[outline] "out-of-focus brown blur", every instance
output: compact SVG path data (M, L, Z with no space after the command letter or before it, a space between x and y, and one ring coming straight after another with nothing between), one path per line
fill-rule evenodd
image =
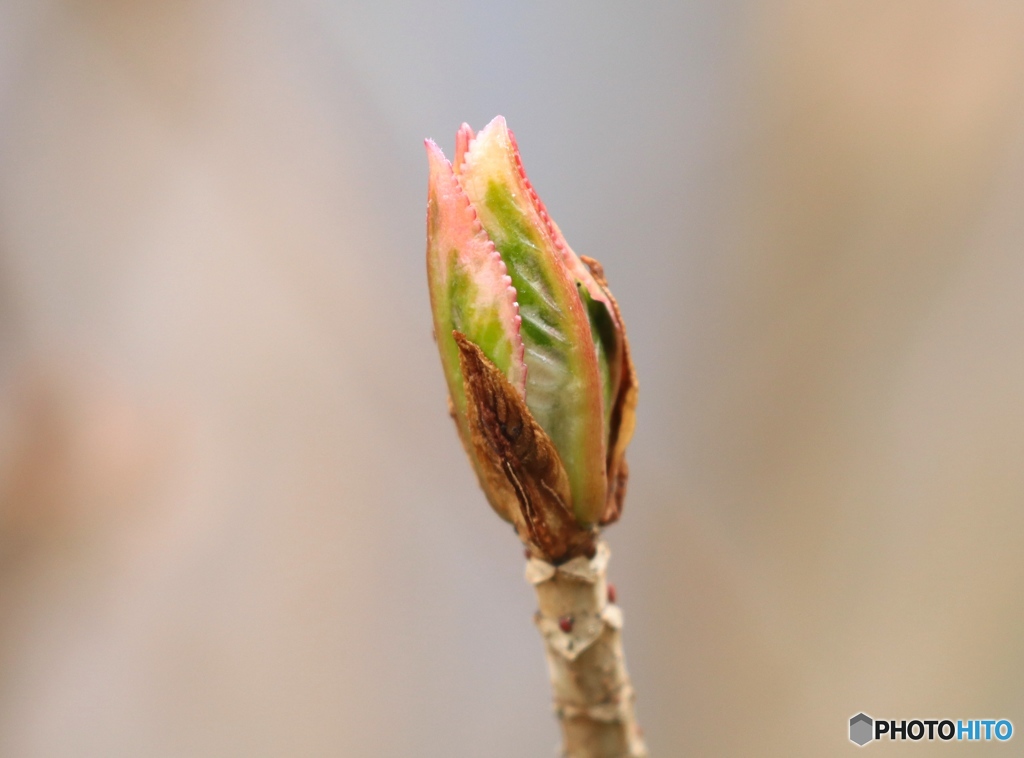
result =
M825 756L849 749L846 721L858 711L893 718L1024 718L1024 5L998 2L566 3L131 2L127 0L10 1L0 6L0 755L18 758L224 756L530 757L552 754L558 740L518 542L479 493L450 421L430 327L423 259L427 135L450 151L457 126L507 116L535 185L576 250L602 260L627 320L643 387L624 521L608 531L641 721L655 756Z

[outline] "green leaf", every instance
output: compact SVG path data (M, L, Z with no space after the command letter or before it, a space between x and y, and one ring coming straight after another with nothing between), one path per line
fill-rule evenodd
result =
M576 277L558 232L525 175L513 136L500 116L483 129L470 144L458 178L488 235L501 255L517 293L526 367L526 402L533 416L553 441L570 479L575 517L583 525L597 522L604 506L606 488L605 465L606 425L600 369L588 315L576 286Z
M454 414L464 445L470 450L465 391L459 361L459 351L452 335L457 330L482 349L483 353L505 376L521 395L525 392L526 367L523 358L524 350L520 332L520 319L510 278L503 262L477 219L475 212L457 181L450 165L437 145L428 140L426 144L430 170L427 221L427 271L435 333L448 386ZM501 516L509 517L495 505Z

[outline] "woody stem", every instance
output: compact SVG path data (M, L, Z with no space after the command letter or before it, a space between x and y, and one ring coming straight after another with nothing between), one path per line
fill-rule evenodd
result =
M621 639L622 611L609 596L606 572L610 552L605 542L599 542L593 558L578 557L558 566L533 557L527 562L526 577L537 592L539 608L535 620L544 640L554 700L554 708L562 729L564 758L644 758L648 755L634 711L634 693L625 665Z

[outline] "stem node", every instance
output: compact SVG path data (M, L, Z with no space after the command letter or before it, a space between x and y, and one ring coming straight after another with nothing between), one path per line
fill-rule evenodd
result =
M626 669L621 639L622 611L612 600L614 594L609 592L606 574L610 551L602 540L592 558L578 557L558 566L533 557L527 562L526 577L537 591L539 610L534 618L544 640L553 693L554 709L563 730L563 758L646 758L648 754L635 715L634 705L635 695Z

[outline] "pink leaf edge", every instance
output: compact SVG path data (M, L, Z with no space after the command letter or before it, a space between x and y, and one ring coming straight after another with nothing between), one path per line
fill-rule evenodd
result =
M590 271L568 244L557 225L550 217L543 202L536 192L525 171L514 132L508 128L503 117L499 116L494 121L501 119L500 123L508 133L516 168L525 186L528 195L544 225L555 247L562 255L564 263L575 278L583 283L592 299L604 304L615 327L620 328L615 312L607 295L594 278Z
M477 212L459 182L457 172L434 141L428 138L424 141L430 162L438 167L443 167L438 177L457 198L457 203L451 207L459 216L457 234L462 245L455 245L456 252L468 263L489 266L492 277L504 285L504 290L498 292L498 296L504 296L505 300L499 304L499 311L505 318L508 336L512 344L512 362L508 378L510 382L525 399L526 392L526 379L525 346L522 339L521 328L522 319L520 315L516 292L504 261L480 222ZM463 124L456 137L456 155L460 169L474 136L469 124Z

